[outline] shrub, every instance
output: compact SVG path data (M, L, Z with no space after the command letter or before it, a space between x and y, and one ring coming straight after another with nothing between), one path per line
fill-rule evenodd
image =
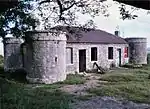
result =
M2 67L4 63L4 58L1 54L0 56L0 66Z

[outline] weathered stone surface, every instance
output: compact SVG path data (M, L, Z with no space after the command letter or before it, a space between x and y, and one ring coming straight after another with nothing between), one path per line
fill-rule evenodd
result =
M67 47L69 47L73 48L73 64L66 65L66 69L67 73L72 73L76 72L74 71L79 72L79 50L86 49L86 67L87 71L89 69L93 69L93 63L95 62L99 63L97 64L102 67L108 69L106 68L110 68L110 66L113 62L116 66L117 65L116 61L117 55L117 49L120 48L121 50L121 63L122 65L128 62L128 58L124 58L124 48L129 46L127 45L129 44L99 44L83 43L67 43ZM97 47L97 61L91 61L91 47ZM108 59L108 47L113 47L113 59Z
M126 38L126 40L129 44L129 50L130 54L129 59L130 63L137 64L147 64L147 39L145 38Z
M27 33L27 37L30 39L27 39L26 46L25 45L26 52L24 57L28 60L26 64L25 62L25 68L28 73L27 74L27 79L30 81L28 82L37 83L43 83L50 84L58 81L62 81L66 79L66 37L64 33L57 35L54 33L52 33L47 31L41 32L43 31L38 31L36 32L31 32Z
M13 37L8 37L6 38L5 38L3 42L4 44L4 71L8 72L6 71L8 71L12 72L16 70L22 69L22 63L21 50L20 46L21 44L21 40Z

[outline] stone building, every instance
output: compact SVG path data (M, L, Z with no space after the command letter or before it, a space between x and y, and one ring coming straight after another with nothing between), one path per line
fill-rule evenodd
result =
M122 38L118 36L118 32L114 35L101 30L92 30L84 32L84 31L80 32L76 38L76 35L70 34L65 30L58 31L30 31L26 33L26 38L24 43L22 44L19 39L11 38L6 38L4 41L4 58L5 56L4 69L6 71L10 71L18 69L24 69L27 73L27 81L34 83L44 83L48 84L57 82L58 81L62 81L66 79L66 75L71 73L88 71L94 69L98 69L94 65L94 63L101 67L105 69L109 69L111 67L118 67L124 64L128 63L130 53L128 47L129 49L129 44Z
M94 69L93 63L95 63L95 62L100 66L107 69L111 67L111 66L115 66L118 67L124 64L128 63L128 43L122 38L116 35L111 34L101 30L90 30L92 31L82 33L80 38L78 39L75 38L70 35L69 36L67 41L66 50L66 72L69 73L78 72L82 72L88 70ZM117 33L116 31L115 33Z

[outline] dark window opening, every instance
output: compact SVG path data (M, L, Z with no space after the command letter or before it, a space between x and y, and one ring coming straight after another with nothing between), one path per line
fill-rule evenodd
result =
M108 47L108 59L113 59L113 47Z
M67 47L66 50L66 63L69 64L73 64L73 48Z
M91 61L97 61L97 47L92 47L91 50Z

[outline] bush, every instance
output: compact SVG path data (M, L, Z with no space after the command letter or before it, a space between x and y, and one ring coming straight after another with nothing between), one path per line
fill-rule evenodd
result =
M0 56L0 66L2 67L4 64L4 58L1 54Z

